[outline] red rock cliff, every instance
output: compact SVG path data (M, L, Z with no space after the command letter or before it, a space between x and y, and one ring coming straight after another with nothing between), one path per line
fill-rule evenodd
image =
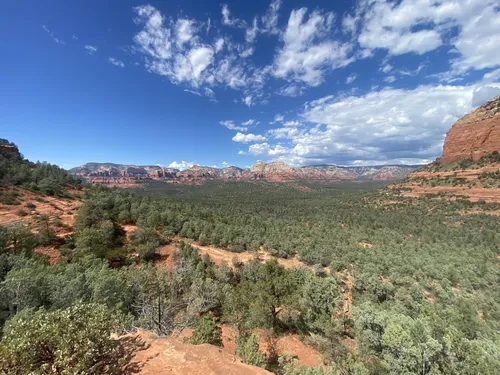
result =
M443 154L439 161L443 165L461 159L469 158L474 160L478 160L483 156L491 153L494 151L500 151L500 97L497 97L462 118L455 123L446 136L443 149Z

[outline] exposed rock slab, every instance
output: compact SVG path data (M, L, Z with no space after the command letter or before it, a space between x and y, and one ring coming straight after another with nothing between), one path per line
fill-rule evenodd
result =
M207 344L199 345L193 345L185 343L178 339L167 337L156 337L144 332L139 332L140 339L146 343L146 349L140 349L136 351L132 360L137 369L132 372L141 375L164 375L168 374L185 375L231 375L235 374L242 375L267 375L272 373L258 367L252 366L242 363L239 358L225 351L221 348Z

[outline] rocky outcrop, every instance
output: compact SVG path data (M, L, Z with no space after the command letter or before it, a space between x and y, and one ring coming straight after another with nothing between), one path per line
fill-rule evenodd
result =
M447 164L462 159L471 159L475 161L486 155L490 154L495 151L500 151L500 97L497 97L462 118L455 123L446 136L443 148L443 154L439 161L440 164Z
M0 139L0 155L6 157L4 158L12 159L16 159L21 160L22 156L19 151L18 147L14 144L13 143L9 143L5 140Z
M190 375L194 374L215 375L231 375L235 374L242 375L271 375L273 374L261 368L245 364L236 356L228 353L218 347L207 344L195 345L183 342L179 339L168 337L158 337L154 335L140 330L135 337L142 343L135 351L131 363L135 365L132 372L141 375L165 375L169 374L178 375ZM121 337L121 339L125 344L129 341L132 335Z
M279 182L302 180L311 181L339 182L346 181L377 180L395 180L404 178L407 174L416 169L416 166L385 166L363 167L343 167L332 165L320 165L295 168L281 162L265 163L259 160L252 167L243 169L232 166L224 168L194 166L183 171L155 166L131 166L108 163L89 163L83 166L72 169L70 172L82 177L92 183L103 183L116 185L121 184L130 184L134 181L138 183L156 180L164 180L174 183L198 184L210 180L241 180L245 181L260 180Z

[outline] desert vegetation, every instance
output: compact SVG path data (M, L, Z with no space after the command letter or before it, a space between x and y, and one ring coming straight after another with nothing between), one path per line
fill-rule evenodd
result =
M131 349L112 336L144 329L166 337L191 329L190 343L223 346L222 327L230 327L236 332L235 351L245 363L266 368L278 374L495 374L500 365L500 292L499 285L500 223L498 217L479 213L498 210L499 205L458 199L452 202L438 197L419 199L404 198L375 184L310 185L298 190L295 185L258 182L211 183L200 186L177 186L160 182L135 190L110 189L103 186L87 186L72 228L47 214L30 215L51 198L52 191L42 191L31 178L12 181L18 168L29 170L29 177L55 170L54 179L64 195L75 181L63 171L42 164L31 164L21 158L14 164L3 163L4 189L9 187L14 201L1 203L18 211L14 222L0 226L0 371L7 374L63 374L69 368L81 374L107 374L124 372ZM292 333L322 354L324 366L316 368L301 367L295 357L273 350L273 340ZM227 262L211 260L209 248L233 255ZM49 245L59 254L53 263L36 248ZM263 353L257 332L265 332L271 343ZM28 202L23 202L22 186L39 194ZM64 226L67 231L61 238L56 231ZM497 178L489 173L481 178Z
M90 304L97 314L109 314L113 332L123 332L139 327L167 336L189 327L194 329L192 342L220 345L220 325L232 325L238 333L237 352L246 362L286 374L439 374L494 374L499 365L499 269L498 264L500 224L498 218L487 215L462 215L463 210L478 206L465 200L449 201L392 197L389 205L387 190L374 190L368 185L310 186L310 190L300 191L291 186L262 183L223 183L179 188L168 184L159 184L135 191L112 190L101 186L87 188L83 203L76 217L74 234L58 245L63 257L56 265L49 265L44 257L33 253L33 248L51 234L38 229L32 232L25 226L2 227L0 234L1 317L5 325L1 347L6 353L1 366L8 371L23 355L11 341L20 323L38 330L42 320ZM294 358L265 356L259 349L254 329L263 329L275 336L293 332L322 353L326 369L299 369ZM216 264L189 245L190 240L235 252L233 264ZM305 266L285 269L275 260L264 262L258 260L259 248L278 258L297 258ZM163 267L159 249L169 243L178 243L178 250L172 255L175 266L171 269ZM82 363L81 366L108 366L118 349L103 342L103 363ZM255 261L239 262L237 256L243 252L255 254ZM134 228L129 235L122 229L127 226ZM95 335L89 325L88 336ZM38 341L22 345L41 345Z

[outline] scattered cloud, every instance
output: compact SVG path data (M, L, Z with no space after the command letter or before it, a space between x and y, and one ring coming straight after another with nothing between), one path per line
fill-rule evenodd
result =
M192 162L182 161L180 162L174 161L168 165L168 168L172 168L176 169L183 170L190 168L196 165L196 164Z
M286 127L296 127L301 125L302 124L298 121L287 121L282 124Z
M252 134L253 133L245 134L238 132L232 139L234 142L243 143L262 142L267 140L265 136Z
M125 67L125 64L121 61L115 58L111 57L109 57L107 61L113 65L123 68Z
M54 41L58 44L65 45L65 42L55 36L53 32L46 27L46 25L42 25L42 27Z
M284 116L280 114L276 114L278 115L275 115L274 120L269 124L273 124L279 122L283 122L284 120Z
M332 163L341 165L403 163L414 164L431 161L441 154L444 136L454 122L475 107L500 94L500 84L479 82L475 85L463 86L441 86L423 85L413 89L400 89L388 88L358 96L338 97L328 96L305 104L301 117L310 125L303 127L283 127L267 131L268 137L282 141L274 146L271 141L249 146L249 154L299 165L323 163Z
M398 79L393 75L389 75L384 78L384 81L388 83L392 83L396 81Z
M301 85L292 83L284 86L279 89L278 94L282 96L291 97L296 97L300 96L304 94L304 89Z
M255 124L256 125L259 123L255 121L257 120L251 119L250 119L246 121L241 123L241 125L246 126L251 126Z
M226 120L224 121L220 121L219 123L229 129L243 132L247 132L248 130L248 128L244 126L238 126L234 124L234 121L230 120Z
M346 84L350 84L356 80L358 76L357 74L353 73L349 75L346 79Z
M89 45L85 45L84 47L88 52L91 56L92 55L98 51L98 48L95 46Z

